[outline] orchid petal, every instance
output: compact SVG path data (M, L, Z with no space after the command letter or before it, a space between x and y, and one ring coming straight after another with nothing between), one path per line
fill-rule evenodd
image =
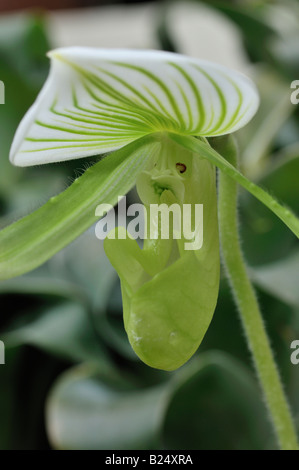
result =
M116 205L119 195L124 195L134 186L137 176L147 163L158 151L160 144L151 137L145 137L133 143L106 157L87 169L83 175L78 178L64 191L51 199L37 210L0 231L0 280L8 279L25 273L39 266L84 232L88 228L99 218L104 215L104 211L95 213L97 206L102 203Z
M260 102L255 87L248 78L239 73L213 63L162 51L108 50L75 47L58 49L50 52L51 66L49 76L36 101L24 117L16 133L11 150L10 161L17 166L26 166L61 161L106 153L117 149L143 136L153 133L166 131L185 135L215 136L233 132L244 126L254 115Z

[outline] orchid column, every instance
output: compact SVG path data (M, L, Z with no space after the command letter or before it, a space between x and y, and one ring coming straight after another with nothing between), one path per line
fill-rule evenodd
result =
M203 204L203 218L204 238L202 246L192 251L182 249L182 241L175 238L146 240L142 251L131 239L117 240L107 239L105 243L107 253L120 276L122 287L125 327L134 350L149 365L171 371L185 363L197 349L211 321L217 300L219 276L219 250L216 193L215 165L219 168L231 184L239 183L266 205L299 237L299 220L263 190L246 179L226 157L227 141L216 138L217 153L206 139L232 133L246 124L255 114L259 101L254 85L244 76L218 65L173 54L153 51L120 51L74 48L52 51L49 55L52 60L50 75L35 103L24 118L16 134L11 150L11 163L22 166L53 162L109 153L106 157L86 171L72 186L34 213L5 229L0 236L3 251L0 258L0 273L2 278L16 276L38 266L95 222L95 208L99 203L115 204L135 183L145 206L157 201L167 204ZM261 344L271 368L270 380L261 360L255 362L280 443L283 448L297 448L296 437L279 379L269 348L266 336L260 335ZM244 265L241 259L237 269L230 269L230 262L226 263L234 289L238 283L234 282L243 272ZM246 327L249 316L240 309L253 355L257 352L252 346L255 329ZM245 287L236 293L239 307L251 288L247 278ZM233 191L221 191L220 208L226 207ZM255 327L260 330L260 314L255 304ZM270 400L269 388L275 387L279 400ZM228 261L227 252L227 238L223 237L224 261ZM232 224L232 239L236 239L236 225ZM236 242L231 248L238 253L239 248ZM236 207L236 197L231 198Z

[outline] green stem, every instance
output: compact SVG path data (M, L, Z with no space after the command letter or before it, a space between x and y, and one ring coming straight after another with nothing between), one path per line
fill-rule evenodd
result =
M234 295L248 343L249 348L252 354L256 370L281 449L286 450L298 450L298 444L296 433L286 398L269 342L253 287L248 276L240 245L238 230L237 205L237 183L224 173L219 172L219 217L220 233L223 259L227 273ZM237 152L233 137L227 138L214 139L212 145L219 148L220 152L232 165L237 166Z

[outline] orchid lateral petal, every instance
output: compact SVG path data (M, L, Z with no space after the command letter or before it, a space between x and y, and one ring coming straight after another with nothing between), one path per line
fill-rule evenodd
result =
M81 234L105 213L97 213L95 217L95 209L101 203L116 205L119 195L124 195L134 186L136 178L139 173L156 152L160 144L151 137L145 137L133 143L106 157L86 170L84 174L75 180L72 185L60 194L52 198L39 209L5 228L0 233L0 280L6 279L23 274L39 266Z
M75 47L58 49L50 52L51 66L49 76L36 101L24 117L16 133L9 158L14 165L23 166L54 162L101 154L115 150L141 137L152 133L168 131L185 135L215 136L233 132L245 125L255 115L259 102L258 94L252 82L241 74L216 64L171 53L159 51L129 50L107 50Z

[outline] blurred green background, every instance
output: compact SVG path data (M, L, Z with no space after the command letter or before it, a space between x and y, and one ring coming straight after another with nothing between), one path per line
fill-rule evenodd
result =
M218 303L213 321L201 346L191 361L176 372L163 372L146 367L132 352L123 328L120 288L117 276L104 254L102 244L90 230L40 268L28 274L0 284L1 309L0 336L6 347L6 364L0 366L0 449L232 449L274 449L276 445L230 290L223 275ZM160 48L216 61L237 68L252 77L260 91L261 105L257 115L250 124L236 134L242 155L242 170L246 175L266 188L298 213L299 209L299 107L290 103L290 83L299 78L299 2L295 0L260 1L227 1L103 2L84 2L67 0L58 3L9 0L1 2L0 23L0 79L5 83L5 104L0 106L0 194L1 228L38 207L67 186L86 169L86 160L27 168L15 168L8 162L8 154L14 133L22 116L33 102L47 75L49 65L44 53L53 47L75 45L108 47ZM251 196L240 190L240 213L243 247L285 388L299 429L299 367L290 363L290 343L299 337L299 245L295 238L278 219Z

